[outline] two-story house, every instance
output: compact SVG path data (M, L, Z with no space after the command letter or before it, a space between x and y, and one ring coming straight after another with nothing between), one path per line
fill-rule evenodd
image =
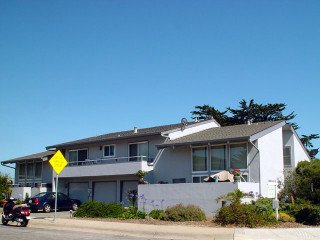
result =
M268 196L268 185L270 181L283 180L284 170L294 168L299 161L310 159L294 129L283 121L265 122L222 127L213 119L209 120L153 127L149 128L133 128L132 130L112 133L102 135L54 145L46 147L49 151L61 150L68 161L68 165L59 176L59 191L63 191L71 197L83 201L92 200L110 202L122 202L127 205L127 191L138 188L138 177L134 174L139 170L148 171L146 179L151 185L160 183L175 184L202 183L204 178L223 170L241 169L242 181L256 184L259 192L262 196ZM24 163L12 160L3 161L1 164L16 163L16 173L22 168L26 169ZM52 170L48 170L44 175L52 176ZM15 183L21 185L20 177L16 178ZM48 161L43 161L43 166L48 165Z

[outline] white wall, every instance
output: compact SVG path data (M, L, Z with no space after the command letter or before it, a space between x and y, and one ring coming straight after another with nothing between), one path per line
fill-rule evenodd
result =
M268 180L279 180L283 181L283 173L284 169L283 160L283 147L282 128L280 128L258 139L258 146L260 153L260 170L261 174L260 178L261 182L261 195L265 197L267 196L268 186Z
M12 192L11 196L16 199L24 200L26 196L27 192L28 194L28 196L31 197L31 187L14 187L12 188Z
M309 161L310 159L306 152L304 150L300 143L295 134L293 134L293 138L294 152L294 166L296 167L298 163L298 162L303 161Z
M221 206L221 202L217 202L216 199L221 196L233 191L240 186L240 190L244 190L247 193L251 191L256 192L258 188L258 183L238 183L223 182L219 183L192 183L170 184L152 184L138 185L138 195L140 196L138 200L138 208L142 211L149 212L155 209L161 209L165 210L168 206L173 206L180 203L184 205L192 204L200 207L205 212L208 217L212 217ZM140 198L143 194L144 198Z
M27 192L29 197L32 197L36 195L41 192L50 192L51 190L51 188L41 187L13 187L11 196L17 199L24 200L25 200Z

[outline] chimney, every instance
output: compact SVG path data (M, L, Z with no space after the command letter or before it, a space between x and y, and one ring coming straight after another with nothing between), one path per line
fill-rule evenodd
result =
M134 133L138 133L138 128L136 127L134 127Z

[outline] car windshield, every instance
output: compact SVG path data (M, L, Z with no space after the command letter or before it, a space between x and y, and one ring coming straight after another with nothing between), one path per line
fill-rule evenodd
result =
M37 198L45 196L47 193L45 192L41 193L40 193L34 196L34 198Z

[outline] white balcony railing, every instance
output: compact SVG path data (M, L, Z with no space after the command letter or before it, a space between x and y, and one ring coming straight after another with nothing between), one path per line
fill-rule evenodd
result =
M79 177L88 177L107 176L126 175L130 175L135 174L138 170L146 171L150 171L154 168L147 162L153 160L145 156L133 156L131 157L105 158L99 159L80 161L82 162L70 162L68 167L67 167L61 172L59 176L64 178Z
M146 156L140 156L120 157L105 158L93 159L95 160L89 159L84 160L86 161L68 162L68 166L72 167L73 166L83 166L101 164L114 164L118 163L137 162L141 162L143 161L148 163L148 165L152 163L153 162L153 158L150 158Z

